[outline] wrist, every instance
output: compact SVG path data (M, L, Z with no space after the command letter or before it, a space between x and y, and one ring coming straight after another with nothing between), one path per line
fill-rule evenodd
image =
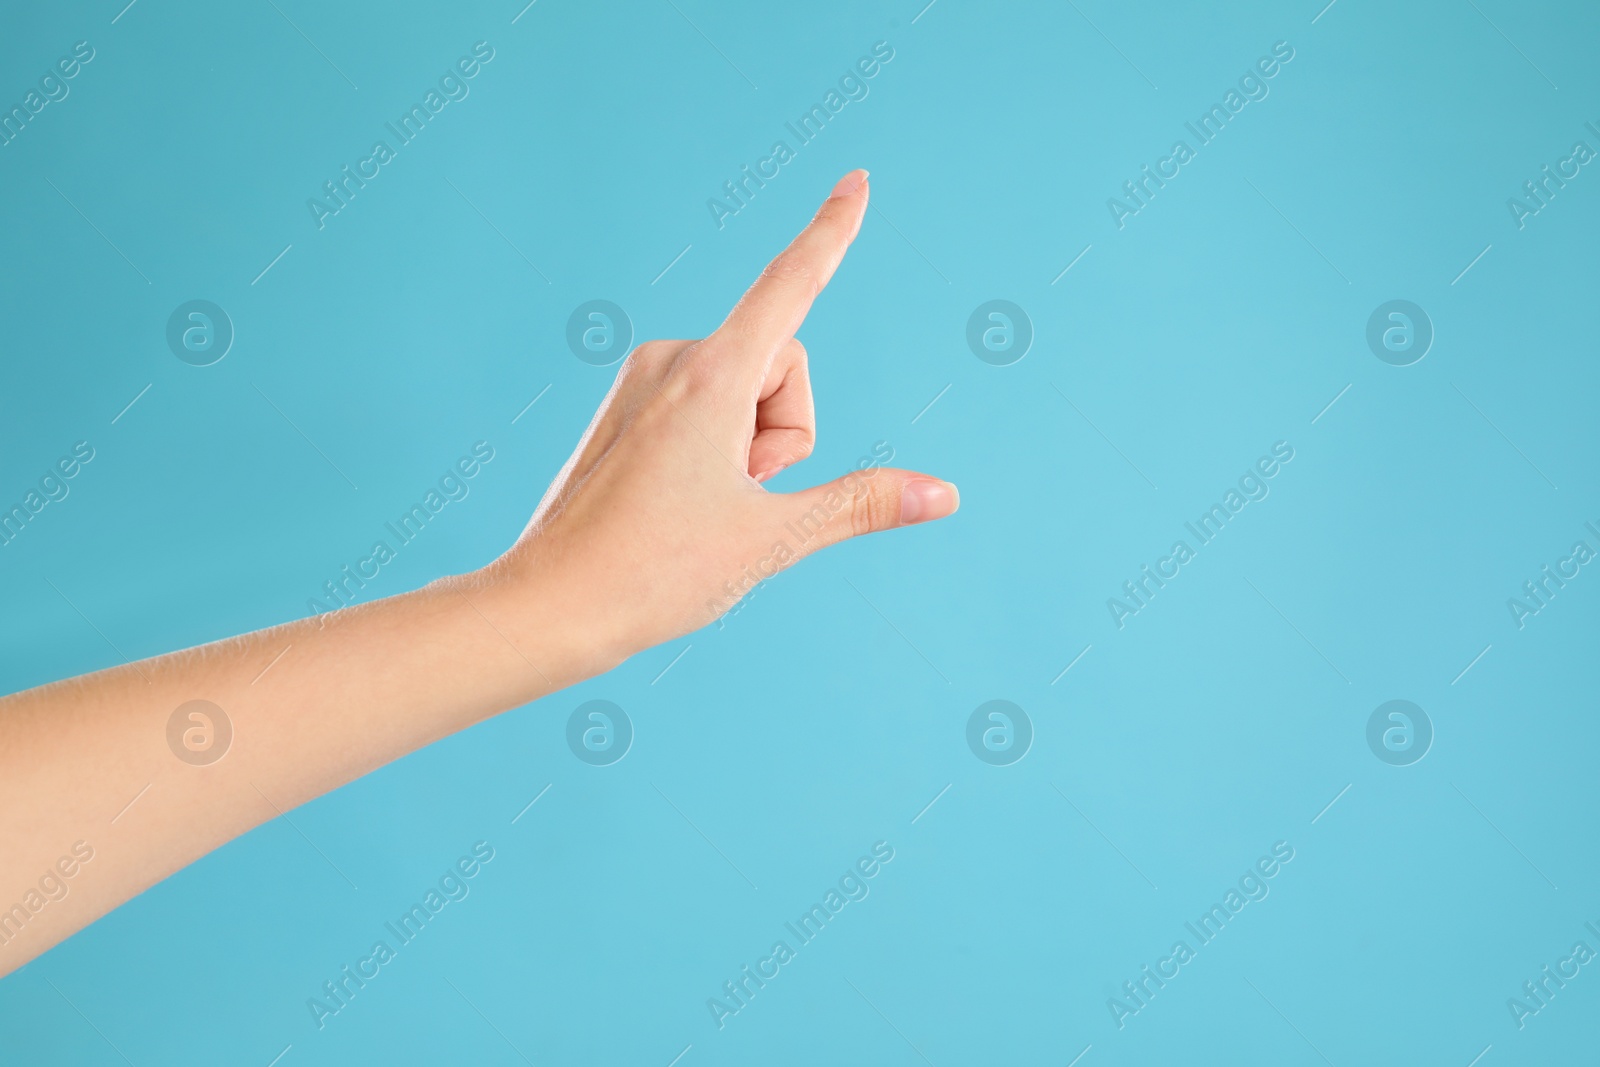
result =
M540 566L521 545L484 568L437 583L442 594L464 601L469 624L481 627L484 638L515 654L513 669L520 667L530 692L524 702L609 671L637 651L619 627L625 613L615 605L605 603L557 568Z

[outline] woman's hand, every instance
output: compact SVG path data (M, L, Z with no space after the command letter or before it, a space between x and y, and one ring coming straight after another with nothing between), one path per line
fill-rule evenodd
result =
M406 593L19 693L0 700L0 812L0 870L27 877L51 869L67 847L91 853L68 897L16 907L0 925L0 974L4 974L145 888L257 825L441 737L604 671L634 653L711 622L755 583L816 549L847 537L948 515L958 504L953 485L890 468L854 472L826 485L786 496L767 494L759 482L810 454L815 432L805 353L793 335L861 225L867 202L866 174L858 171L841 181L808 228L767 268L716 333L702 341L649 342L632 353L584 437L513 548L484 570ZM175 747L173 727L195 700L229 721L231 741L199 758Z
M805 348L793 337L861 227L870 194L865 170L842 178L808 227L767 267L716 332L701 341L649 341L631 353L576 451L550 487L517 545L485 573L494 579L530 586L540 611L552 603L570 605L581 632L592 633L611 663L712 622L754 585L815 550L846 538L946 516L958 508L957 489L944 481L902 470L871 468L792 495L769 494L759 483L809 455L815 443L815 423Z

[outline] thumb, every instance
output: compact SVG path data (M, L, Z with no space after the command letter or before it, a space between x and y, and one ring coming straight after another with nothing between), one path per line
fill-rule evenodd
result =
M845 539L946 517L959 508L959 492L953 484L916 472L890 468L873 468L851 472L829 483L778 498L788 515L786 531L800 540L804 555Z

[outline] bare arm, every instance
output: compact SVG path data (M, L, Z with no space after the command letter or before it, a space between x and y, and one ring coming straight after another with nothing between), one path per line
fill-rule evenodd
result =
M570 461L546 493L517 544L487 568L401 595L0 698L0 909L0 975L9 972L169 874L268 819L455 731L607 670L635 653L705 625L732 606L754 581L844 538L945 516L958 506L954 486L912 472L871 468L792 495L769 494L759 482L809 454L815 435L806 354L793 336L862 224L868 193L864 171L842 179L813 221L761 276L714 335L702 341L651 341L632 352Z

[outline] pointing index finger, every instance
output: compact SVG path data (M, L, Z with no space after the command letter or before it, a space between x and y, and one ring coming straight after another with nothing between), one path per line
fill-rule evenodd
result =
M739 363L763 372L777 351L794 336L817 296L832 277L861 226L869 198L868 172L859 168L842 177L809 225L771 262L744 295L712 338L740 352Z

